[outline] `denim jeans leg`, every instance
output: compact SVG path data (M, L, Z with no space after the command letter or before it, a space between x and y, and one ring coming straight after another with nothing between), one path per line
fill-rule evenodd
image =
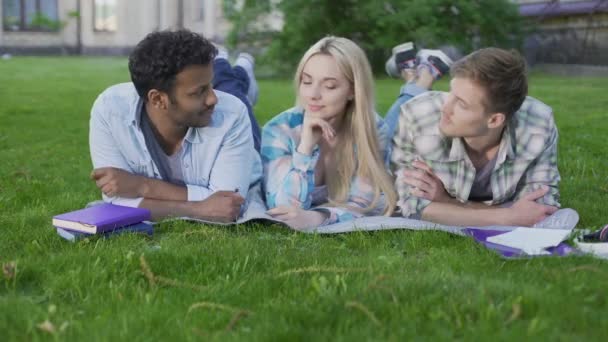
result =
M418 95L428 91L429 90L420 87L413 83L407 83L401 87L400 92L398 97L388 111L384 119L388 127L389 137L393 137L396 132L396 129L398 125L400 110L401 105L408 101L412 98Z
M222 58L216 58L214 61L214 76L213 85L214 89L228 93L240 99L245 105L247 109L251 123L253 137L256 150L259 152L261 140L261 129L254 115L253 109L247 97L247 93L249 85L249 77L243 68L239 67L233 68L227 60Z
M390 159L392 153L392 139L396 133L396 129L398 126L399 116L401 109L401 105L408 101L412 98L429 90L420 87L413 83L407 83L401 87L400 92L398 97L388 111L384 119L385 123L388 128L388 133L390 138L389 142L387 157L385 158L389 159L384 161L388 164L390 164Z

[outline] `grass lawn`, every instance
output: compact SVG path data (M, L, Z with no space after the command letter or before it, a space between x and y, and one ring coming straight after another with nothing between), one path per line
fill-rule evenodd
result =
M135 340L327 340L484 339L605 340L608 323L608 262L587 257L551 258L506 261L468 239L439 232L392 231L324 236L302 234L275 227L255 225L224 228L180 222L157 225L153 238L126 236L69 243L58 237L51 225L52 215L81 208L101 196L88 177L91 170L88 146L89 110L96 96L108 85L129 80L125 59L97 58L14 58L0 63L0 264L16 263L16 270L0 273L0 340ZM605 138L608 131L608 79L588 78L576 79L533 74L530 93L553 107L560 132L559 161L563 206L576 208L582 217L578 227L597 228L608 222L608 149ZM256 111L262 124L294 103L290 80L261 80L261 96ZM377 83L378 111L386 112L399 88L398 81L381 79ZM142 259L154 276L146 275ZM445 80L437 88L447 89Z

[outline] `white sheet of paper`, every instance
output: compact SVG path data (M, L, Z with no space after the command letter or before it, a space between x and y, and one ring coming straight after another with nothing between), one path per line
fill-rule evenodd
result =
M513 230L513 231L487 238L487 241L498 244L514 248L520 249L529 255L538 255L551 254L544 249L546 248L556 246L561 242L565 240L572 231L568 229L556 229L528 228L521 227Z

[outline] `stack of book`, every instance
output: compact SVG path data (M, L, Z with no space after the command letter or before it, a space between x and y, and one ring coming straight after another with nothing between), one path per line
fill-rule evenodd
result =
M135 208L106 203L62 214L53 217L52 223L61 237L71 241L76 241L80 239L96 235L107 236L124 233L141 233L149 235L153 235L153 229L152 225L144 221L149 221L151 217L150 210L143 208Z

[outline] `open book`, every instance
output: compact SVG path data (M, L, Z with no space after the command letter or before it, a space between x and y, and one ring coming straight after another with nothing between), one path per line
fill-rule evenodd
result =
M366 216L349 221L323 226L306 229L297 229L301 232L327 234L344 233L356 231L369 231L398 229L419 230L435 230L444 231L459 235L468 235L465 228L475 228L483 230L503 231L507 232L512 230L517 227L505 226L469 227L443 225L431 222L400 217L372 216ZM181 218L183 219L212 224L228 225L241 224L249 222L254 222L276 224L284 225L286 228L296 229L283 222L274 218L266 213L267 209L258 189L252 188L248 194L247 204L242 217L235 222L229 223L221 223L189 218ZM579 218L578 214L573 209L561 209L552 215L534 226L536 228L561 229L571 229L575 227L578 222Z

